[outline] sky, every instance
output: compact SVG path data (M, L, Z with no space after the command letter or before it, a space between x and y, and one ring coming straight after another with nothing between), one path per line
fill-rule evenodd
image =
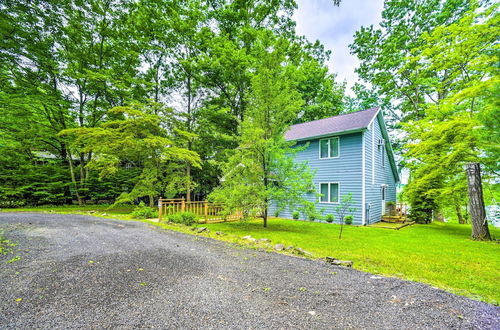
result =
M348 45L352 43L354 34L361 26L378 25L381 19L381 14L383 7L383 0L342 0L339 7L335 7L332 0L297 0L298 8L294 15L297 25L296 30L299 35L304 35L311 41L319 40L327 49L332 51L332 55L328 64L330 71L337 74L337 82L347 81L348 87L352 87L358 78L354 70L357 66L359 62L356 56L350 54ZM348 94L353 95L349 89Z

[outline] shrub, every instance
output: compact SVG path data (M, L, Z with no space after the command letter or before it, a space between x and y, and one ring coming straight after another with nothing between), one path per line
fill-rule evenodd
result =
M308 215L308 219L311 221L315 221L317 218L317 214L313 213L311 213Z
M167 216L166 219L171 222L185 225L190 226L196 223L197 221L197 215L191 212L180 212L178 213L172 214Z
M135 208L134 209L131 214L133 218L142 219L150 218L154 218L158 217L158 213L156 209L154 208L147 207L144 203L145 202L140 202L140 204Z
M325 220L329 223L332 223L334 220L334 215L332 214L328 214L325 216Z
M350 225L353 223L353 216L351 215L346 215L344 219L345 224Z
M274 216L276 217L279 217L280 211L281 210L277 210L274 212Z
M292 218L296 220L298 220L300 215L299 211L294 211L292 214Z

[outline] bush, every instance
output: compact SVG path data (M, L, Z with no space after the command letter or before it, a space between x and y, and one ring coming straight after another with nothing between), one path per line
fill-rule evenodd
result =
M329 223L332 223L334 220L334 215L332 214L328 214L325 216L325 220Z
M166 217L167 221L171 222L185 225L190 226L196 223L197 221L197 215L191 212L180 212L173 214L169 215Z
M296 220L298 220L300 215L299 211L294 211L292 214L292 218Z
M350 225L353 223L353 216L351 215L346 215L344 218L344 220L345 224Z
M276 217L279 217L280 211L281 210L277 210L274 212L274 216Z
M311 213L308 215L308 219L311 221L315 221L317 218L317 214L313 213Z
M140 204L135 208L134 209L131 214L133 218L141 219L154 218L158 217L158 213L156 209L154 208L147 207L144 203L145 202L140 202Z

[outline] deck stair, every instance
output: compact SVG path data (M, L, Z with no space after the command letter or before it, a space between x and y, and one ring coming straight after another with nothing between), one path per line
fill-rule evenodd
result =
M382 216L382 222L395 223L403 223L407 220L406 216L402 215L395 215L393 216L386 215Z

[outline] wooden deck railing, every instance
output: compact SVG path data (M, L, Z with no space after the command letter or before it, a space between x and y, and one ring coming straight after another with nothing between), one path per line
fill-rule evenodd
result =
M160 199L158 204L159 208L159 221L162 221L166 216L182 212L189 212L193 213L199 217L199 223L209 223L240 220L243 216L243 212L235 212L231 214L226 214L222 206L206 201L185 201L182 197L177 199Z

